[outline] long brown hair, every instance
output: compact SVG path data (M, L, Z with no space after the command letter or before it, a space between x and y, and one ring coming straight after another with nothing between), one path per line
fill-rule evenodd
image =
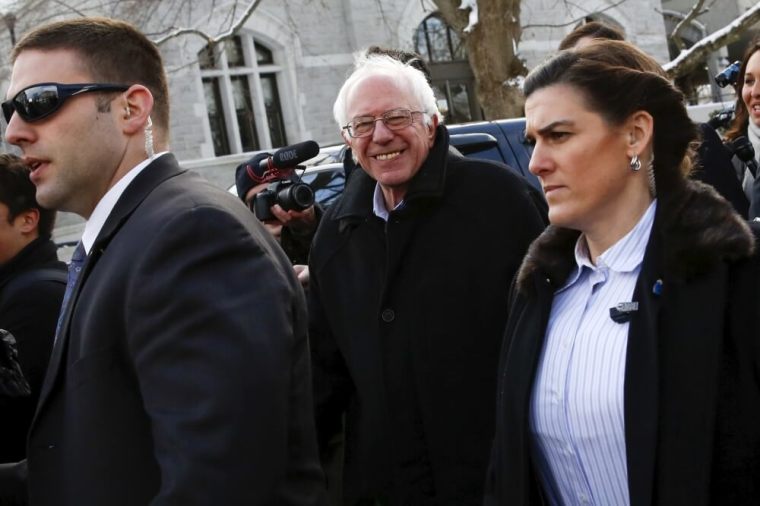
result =
M736 92L737 96L734 109L735 113L734 120L726 134L727 140L731 141L740 136L746 135L749 119L749 115L742 97L742 90L745 77L746 68L749 60L757 51L760 51L760 40L756 40L748 46L742 58L738 81L736 85Z

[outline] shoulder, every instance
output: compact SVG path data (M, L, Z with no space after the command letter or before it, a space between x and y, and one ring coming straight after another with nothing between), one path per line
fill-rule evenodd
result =
M469 207L468 215L481 212L487 219L497 223L501 220L507 222L513 231L522 226L528 226L538 234L547 224L547 206L542 192L530 184L526 179L504 164L488 160L471 159L449 154L449 171L447 172L446 193L448 201ZM522 221L515 220L515 214L520 215Z
M473 158L467 158L460 155L450 153L448 157L448 166L453 177L470 180L474 182L475 185L479 186L486 182L512 188L516 190L524 190L532 187L528 181L507 165L496 161Z
M38 302L40 298L47 295L56 296L61 296L65 289L67 270L66 263L56 260L22 270L12 277L4 284L3 291L10 290L14 299L20 299Z
M158 183L136 207L129 221L134 221L153 230L160 229L173 235L183 232L191 234L199 241L208 241L207 237L201 234L208 234L212 237L224 237L224 230L230 227L239 228L250 228L255 221L253 214L234 196L213 185L195 172L186 171L177 174Z
M659 227L663 238L666 269L680 277L688 278L707 270L717 262L725 261L734 262L750 258L756 250L757 236L756 228L738 215L732 206L711 187L698 181L688 180L675 198L661 201L658 205L658 212L662 217Z

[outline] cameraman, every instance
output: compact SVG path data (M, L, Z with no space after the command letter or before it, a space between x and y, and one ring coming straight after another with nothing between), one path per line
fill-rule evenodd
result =
M268 230L278 241L292 263L302 285L306 286L308 282L308 270L307 265L311 242L322 215L322 209L317 203L301 211L291 210L286 211L276 203L269 208L273 218L261 220ZM268 170L262 169L260 162L270 157L267 153L261 153L245 163L240 165L236 168L236 187L239 198L253 211L255 196L265 190L273 182L289 180L294 174L294 169L284 169Z

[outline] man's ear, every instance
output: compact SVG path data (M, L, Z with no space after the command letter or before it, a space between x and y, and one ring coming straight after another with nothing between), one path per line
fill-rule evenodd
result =
M348 134L347 130L343 129L341 131L341 135L343 139L345 144L349 147L351 147L351 143L350 142L351 138Z
M150 115L152 111L154 102L152 94L148 88L142 85L134 84L125 92L120 103L120 116L122 119L122 128L126 134L133 135L143 130L146 126Z
M430 123L426 125L428 129L428 138L430 142L431 146L432 146L435 140L436 133L439 122L438 115L431 115L431 119Z
M38 209L33 208L20 212L13 220L13 224L21 233L26 234L35 233L38 229L40 214Z
M633 113L627 120L625 131L628 136L628 148L626 153L629 158L635 155L641 155L647 146L651 145L653 137L654 120L650 113L642 110Z

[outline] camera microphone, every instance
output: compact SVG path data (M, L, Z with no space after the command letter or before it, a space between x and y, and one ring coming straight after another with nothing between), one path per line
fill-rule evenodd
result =
M260 161L259 166L262 172L266 172L267 170L292 168L318 155L319 151L319 145L314 141L310 140L281 148L272 155Z
M758 164L755 158L755 151L749 139L745 136L740 136L730 143L730 147L733 152L748 168L754 177L758 177Z

